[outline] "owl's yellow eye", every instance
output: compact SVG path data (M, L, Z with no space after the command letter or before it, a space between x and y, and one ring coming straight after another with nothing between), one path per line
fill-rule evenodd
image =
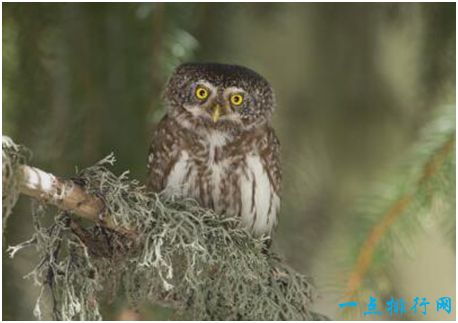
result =
M234 104L232 105L238 106L242 104L243 102L243 96L240 94L235 94L231 96L230 99L231 104Z
M199 100L203 100L209 97L209 91L205 88L201 86L197 86L195 94L196 96Z

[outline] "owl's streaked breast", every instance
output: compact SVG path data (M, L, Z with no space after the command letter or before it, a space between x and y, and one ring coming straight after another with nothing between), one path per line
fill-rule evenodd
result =
M269 234L276 223L276 218L280 204L280 200L270 182L269 178L259 155L253 152L246 154L233 154L233 150L229 151L225 146L227 138L218 134L211 134L211 137L205 138L204 143L200 149L187 149L182 150L167 179L165 190L166 194L195 198L202 206L214 209L218 213L240 217L242 224L255 234Z

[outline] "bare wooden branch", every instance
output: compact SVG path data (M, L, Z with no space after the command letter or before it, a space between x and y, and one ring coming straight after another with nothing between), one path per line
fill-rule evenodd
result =
M20 168L20 175L21 173L19 188L21 193L37 199L46 203L51 204L63 210L69 211L83 218L93 221L98 221L99 218L104 215L105 209L104 202L98 197L88 194L81 186L70 180L63 179L34 167L23 165ZM113 228L113 225L108 221L105 226Z

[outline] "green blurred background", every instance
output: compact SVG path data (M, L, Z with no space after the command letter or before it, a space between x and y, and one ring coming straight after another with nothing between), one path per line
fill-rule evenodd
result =
M146 159L151 131L164 112L160 99L161 90L173 68L183 61L209 61L245 65L265 76L274 87L279 103L273 123L281 142L284 178L282 210L276 239L277 249L295 269L313 277L319 293L315 309L334 318L340 317L338 306L349 264L334 265L338 253L352 244L343 242L358 234L357 229L345 224L359 198L388 173L402 158L404 153L418 138L420 129L430 121L438 106L455 104L455 4L274 4L149 3L134 4L16 4L3 4L3 110L3 133L33 150L33 165L68 178L79 168L91 165L111 152L117 156L116 172L130 170L133 178L144 180L146 173ZM398 281L391 289L395 295L455 296L455 243L450 243L439 228L418 234L413 241L423 251L407 258L401 254L392 258L388 276ZM3 319L30 320L39 289L22 277L32 269L36 259L31 249L11 260L3 254ZM4 244L11 245L26 239L32 232L28 199L23 198L9 221ZM140 311L143 319L173 319L174 315L159 308L145 305ZM125 308L122 299L106 306L105 318L120 319ZM416 319L453 319L454 315L432 312Z

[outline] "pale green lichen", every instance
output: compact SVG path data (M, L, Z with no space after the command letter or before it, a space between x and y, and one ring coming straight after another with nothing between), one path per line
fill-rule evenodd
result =
M34 237L23 246L34 245L39 253L41 261L30 275L45 289L50 288L53 301L53 315L55 319L72 320L80 319L91 320L101 319L98 303L109 293L125 292L132 305L147 300L185 311L194 319L231 320L296 320L319 319L323 317L310 312L312 289L308 279L285 266L274 254L265 251L264 239L252 237L247 231L240 228L236 219L222 217L198 206L195 201L166 199L150 192L137 181L128 179L127 172L117 177L107 167L115 161L112 155L98 163L80 172L77 177L84 183L87 191L103 198L111 218L118 227L135 228L136 236L135 243L126 246L127 237L96 227L85 230L94 241L104 241L111 255L102 257L94 255L94 247L84 243L70 228L71 216L61 211L54 211L54 223L48 227L42 227L42 218L52 212L51 208L37 204L33 213L35 232ZM35 312L40 313L40 302L39 298ZM18 249L9 249L13 254Z

